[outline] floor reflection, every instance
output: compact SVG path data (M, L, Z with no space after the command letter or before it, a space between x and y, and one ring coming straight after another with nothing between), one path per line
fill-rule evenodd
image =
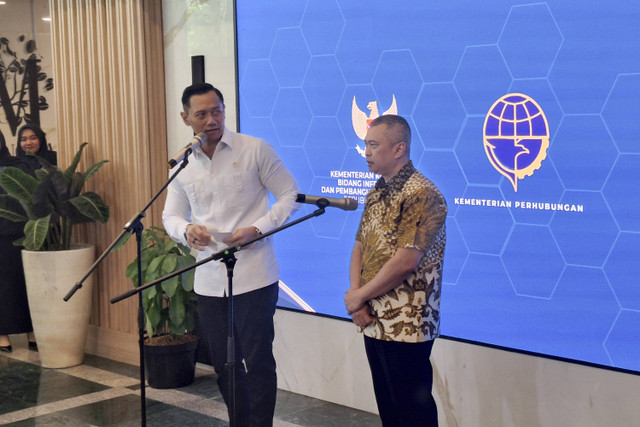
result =
M14 345L14 352L8 355L0 354L0 425L19 426L141 426L141 407L139 367L88 355L82 366L64 369L51 369L41 368L36 353ZM212 371L205 369L197 369L195 383L179 389L161 390L146 388L146 421L148 426L228 426L226 411ZM381 426L376 415L279 390L274 426Z

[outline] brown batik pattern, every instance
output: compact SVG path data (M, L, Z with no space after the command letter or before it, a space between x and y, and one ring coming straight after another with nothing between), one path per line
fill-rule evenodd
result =
M362 259L361 286L370 281L399 248L416 248L424 253L417 267L401 285L383 295L369 301L370 309L376 320L362 330L366 336L378 339L407 342L420 342L434 339L439 333L441 283L446 234L445 223L447 208L444 198L435 185L417 170L410 161L387 184L382 177L366 198L365 208L356 238L362 243L363 250Z

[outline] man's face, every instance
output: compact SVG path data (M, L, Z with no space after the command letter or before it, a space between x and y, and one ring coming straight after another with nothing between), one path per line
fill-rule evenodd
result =
M203 132L207 134L207 142L218 143L222 137L224 130L225 111L224 105L214 91L203 94L190 96L190 107L187 113L181 112L184 123L192 127L193 131L197 134Z
M380 124L370 128L365 137L365 157L370 171L379 174L386 178L393 176L396 172L397 159L400 157L401 153L399 141L392 141L388 136L386 124Z

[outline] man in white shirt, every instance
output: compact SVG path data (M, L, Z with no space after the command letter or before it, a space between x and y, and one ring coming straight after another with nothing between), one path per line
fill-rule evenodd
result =
M173 239L199 250L198 259L202 259L230 245L240 244L282 225L299 206L295 201L299 189L292 174L286 169L274 149L263 140L234 132L225 127L225 107L222 93L210 84L198 83L185 88L182 98L182 119L196 134L205 132L207 140L193 152L186 167L169 186L163 214L164 227ZM233 272L234 318L236 385L236 417L232 424L236 426L271 426L275 408L277 385L275 360L272 353L274 334L273 316L278 295L279 274L272 237L268 237L235 253L237 260ZM228 388L230 379L225 367L227 343L228 282L226 266L221 261L212 261L196 268L194 288L197 295L202 333L208 343L213 366L218 376L218 384L225 401L229 402ZM269 208L269 192L277 201Z

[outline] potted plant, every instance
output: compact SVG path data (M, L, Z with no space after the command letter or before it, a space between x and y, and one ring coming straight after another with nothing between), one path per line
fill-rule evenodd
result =
M66 303L62 298L71 287L94 262L95 250L92 245L72 245L72 231L75 224L95 222L107 223L110 213L109 208L101 197L93 192L83 192L84 185L108 160L98 162L84 173L76 171L84 149L89 144L85 142L81 145L69 167L64 171L39 157L42 167L33 176L15 167L7 167L0 174L0 184L7 194L0 196L0 216L16 222L25 222L24 235L13 244L24 247L22 253L29 305L42 366L52 368L68 367L82 363L91 307L92 278L85 282L85 288Z
M156 388L174 388L186 386L193 382L195 369L195 355L198 344L198 336L191 334L196 325L197 307L197 298L193 290L194 270L189 270L142 291L142 300L147 334L144 351L147 379L150 386ZM144 283L151 282L195 263L195 258L190 252L190 248L172 240L164 229L159 227L150 227L142 232L141 264ZM132 281L134 286L138 286L138 262L136 258L128 267L126 274Z

